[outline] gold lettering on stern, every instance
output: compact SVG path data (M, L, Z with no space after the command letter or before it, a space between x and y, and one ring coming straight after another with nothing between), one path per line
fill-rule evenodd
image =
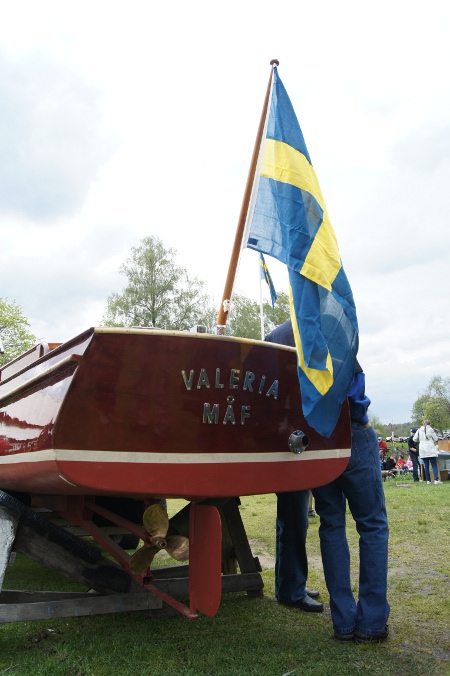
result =
M241 379L241 371L237 369L231 369L226 373L222 373L220 368L215 369L213 379L208 376L207 369L201 367L197 376L194 368L188 371L182 370L181 375L187 391L206 389L223 390L227 389L235 391L241 389L256 396L264 395L278 400L279 382L276 378L270 385L266 384L266 375L258 375L250 371L246 371ZM251 417L251 406L247 404L240 406L235 404L235 396L228 395L222 406L222 415L220 411L221 405L217 403L203 402L202 423L207 424L219 424L244 425L246 420Z

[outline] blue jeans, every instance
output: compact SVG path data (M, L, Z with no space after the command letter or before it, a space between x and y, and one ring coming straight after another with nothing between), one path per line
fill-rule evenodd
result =
M310 490L277 494L276 546L275 581L275 597L282 603L291 604L303 598L306 593L305 589L308 572L308 565L306 551L306 542L308 526L308 514Z
M434 480L439 480L439 474L437 466L437 461L436 457L423 457L424 471L425 473L426 481L431 481L429 465L431 461L434 478Z
M316 511L320 517L319 534L325 580L330 597L330 607L334 630L337 634L349 634L356 630L364 634L375 635L383 631L389 616L389 607L387 596L388 540L389 531L380 466L377 436L372 427L365 428L358 423L352 422L352 441L351 456L346 470L333 482L313 490ZM351 590L350 569L350 555L346 532L346 501L347 501L359 535L359 593L357 603Z

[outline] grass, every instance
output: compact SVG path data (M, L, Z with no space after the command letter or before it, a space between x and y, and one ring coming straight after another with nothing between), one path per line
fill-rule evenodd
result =
M244 593L225 593L217 616L189 621L182 618L153 619L139 613L4 624L0 628L0 674L16 675L127 676L133 675L226 676L352 676L361 674L391 676L450 675L450 520L450 480L439 486L412 483L409 479L398 478L384 483L390 523L389 601L391 605L390 638L380 645L342 645L333 641L327 594L322 573L318 535L318 518L311 519L308 537L309 586L320 590L327 609L323 614L308 614L280 606L274 601L275 496L269 495L242 498L241 511L254 554L261 558L265 588L263 598L250 598ZM15 564L8 567L4 588L77 590L76 584L18 555ZM358 546L356 531L349 515L348 534L352 555L352 571L356 591ZM179 501L169 501L170 510L177 511Z

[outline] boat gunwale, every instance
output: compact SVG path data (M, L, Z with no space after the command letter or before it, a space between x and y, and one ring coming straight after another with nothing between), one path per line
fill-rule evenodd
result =
M237 336L229 336L206 333L199 333L186 330L173 330L153 328L150 327L146 328L134 327L130 328L126 327L94 327L94 334L113 334L136 335L178 336L183 337L203 340L208 339L212 339L221 342L231 342L255 345L263 345L269 347L291 352L297 352L294 347L257 339L246 338Z
M57 372L62 371L69 370L71 366L74 366L74 370L82 361L82 356L80 355L73 354L64 358L59 362L40 372L20 384L4 393L0 393L0 406L8 405L10 399L14 399L19 395L24 393L32 389L43 380L45 380L52 376ZM16 374L6 381L3 382L5 383L29 369L24 369L24 371ZM33 366L38 362L36 362L31 365Z
M2 380L1 376L3 369L9 366L19 359L22 355L13 359L0 367L0 391L4 384L10 382L15 378L20 376L40 364L53 358L57 355L68 351L71 345L79 344L83 338L86 339L90 336L93 336L95 329L91 327L73 338L63 343L61 343L56 347L39 357L34 361L28 364L22 369L13 373L12 375ZM35 347L39 345L38 343Z

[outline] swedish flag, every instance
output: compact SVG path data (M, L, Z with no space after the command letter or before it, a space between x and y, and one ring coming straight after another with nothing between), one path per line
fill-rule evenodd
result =
M261 279L265 280L269 288L271 299L272 308L274 308L277 298L277 294L274 286L273 281L269 272L266 262L262 253L260 253L260 265Z
M308 423L322 435L329 437L334 429L353 377L354 365L358 347L358 327L355 306L351 289L343 269L336 238L330 222L318 181L298 122L290 100L275 66L269 116L260 169L254 188L257 192L251 219L247 246L276 258L287 265L289 271L290 291L290 308L298 359L298 371L302 396L303 413Z

